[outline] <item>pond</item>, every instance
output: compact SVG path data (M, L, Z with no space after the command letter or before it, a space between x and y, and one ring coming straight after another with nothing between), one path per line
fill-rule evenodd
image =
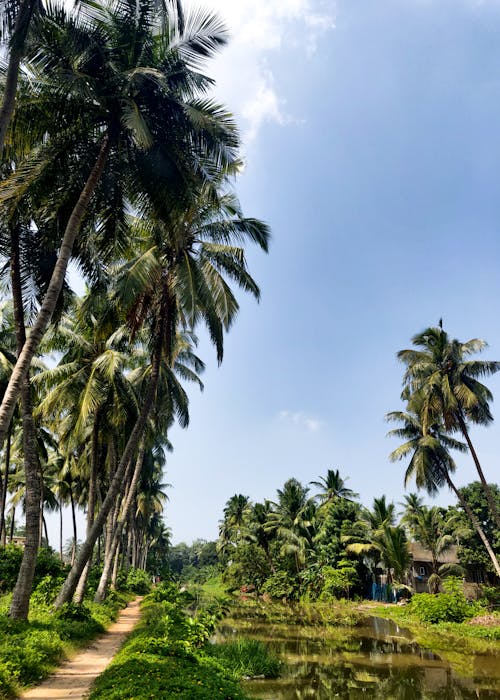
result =
M268 700L324 700L334 698L349 700L380 698L387 700L443 700L500 698L500 652L496 655L468 654L465 650L453 651L452 664L430 651L420 647L413 641L411 633L390 621L370 616L360 625L353 627L325 627L303 624L273 623L239 618L225 619L217 634L218 641L231 640L242 637L262 640L284 661L282 676L276 680L257 679L244 682L245 691L253 697Z

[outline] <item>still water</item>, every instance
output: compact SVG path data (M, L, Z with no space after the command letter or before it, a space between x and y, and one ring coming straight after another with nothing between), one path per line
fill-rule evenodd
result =
M244 683L245 690L253 697L268 700L323 700L334 698L349 700L372 698L403 700L500 699L500 643L498 654L472 655L462 648L449 654L448 661L416 644L408 631L387 620L369 616L362 625L354 627L323 627L264 622L260 620L228 619L220 629L218 636L220 641L243 637L263 640L284 662L281 678L274 680L249 680Z

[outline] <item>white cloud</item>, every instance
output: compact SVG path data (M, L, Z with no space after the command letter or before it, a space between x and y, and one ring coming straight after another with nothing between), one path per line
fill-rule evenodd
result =
M263 124L272 123L283 126L300 120L287 113L286 102L275 79L271 66L273 55L279 52L292 50L310 54L315 52L320 38L335 27L335 0L185 0L186 7L204 6L218 13L227 24L231 37L230 43L210 67L209 72L217 80L217 94L236 115L243 132L243 140L247 145L254 140Z
M310 433L315 433L321 430L324 425L324 422L315 417L306 414L300 411L296 412L287 410L283 410L278 413L278 418L280 421L290 423L303 429Z

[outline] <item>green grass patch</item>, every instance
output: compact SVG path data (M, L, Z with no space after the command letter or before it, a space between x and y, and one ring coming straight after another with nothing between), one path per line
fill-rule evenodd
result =
M183 657L175 654L173 649L169 657L152 653L141 653L131 650L124 650L108 670L97 679L89 700L123 700L128 697L137 700L184 698L191 700L246 700L248 696L244 694L236 681L206 660L190 656Z
M419 644L436 652L442 653L448 657L450 652L467 653L473 654L492 653L498 651L498 642L500 638L500 615L498 618L499 624L485 626L472 624L468 619L461 623L453 622L442 622L431 624L422 621L411 606L389 606L381 604L370 606L370 615L391 619L402 627L408 628L412 633Z
M279 676L281 664L279 658L270 652L265 644L257 640L242 639L232 642L227 642L220 644L209 645L205 650L206 654L221 661L225 667L231 670L239 677L258 677L275 678Z
M312 602L287 603L267 602L261 599L240 600L239 602L231 607L231 616L235 618L254 618L271 623L283 623L327 627L331 626L348 627L356 626L364 619L355 602L344 600L333 600L327 603L318 601Z
M55 615L48 605L41 603L31 603L29 621L18 621L8 618L8 607L11 596L4 596L0 601L0 700L6 700L14 696L23 687L39 682L50 674L60 661L67 658L106 628L117 617L120 610L126 603L126 597L116 597L102 605L87 603L83 606L66 607Z
M187 612L192 599L188 592L181 593L171 584L164 584L156 589L143 600L141 621L106 671L97 679L88 700L122 700L127 697L136 700L179 698L193 700L248 700L236 677L244 675L236 666L235 662L216 655L209 640L213 634L222 613L215 613L209 609L200 610L194 615ZM250 669L250 661L246 666Z

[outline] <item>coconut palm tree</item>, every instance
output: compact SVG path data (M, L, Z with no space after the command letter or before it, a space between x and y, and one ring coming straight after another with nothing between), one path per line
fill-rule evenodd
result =
M12 211L31 189L39 190L47 172L52 183L45 195L45 202L58 191L68 213L56 263L36 319L14 369L0 408L0 443L4 440L22 382L54 312L77 236L86 218L92 213L96 230L109 233L108 219L120 228L122 217L115 215L133 205L140 207L151 194L162 199L165 207L209 180L220 165L234 160L238 141L233 122L222 109L203 97L212 82L196 71L202 60L214 53L227 39L220 20L206 12L193 13L186 19L182 36L172 17L153 0L118 0L106 4L82 3L79 15L71 15L61 7L51 6L39 23L37 35L26 69L30 77L25 87L28 98L20 106L12 123L14 142L17 134L32 135L27 156L0 188L0 198ZM75 182L82 182L77 198L70 202L64 196L65 189L54 187L53 177L63 171L68 191L73 194ZM99 184L103 190L113 190L106 210L92 211Z
M3 152L7 130L14 111L20 64L25 52L25 46L32 21L33 15L40 12L42 8L41 0L1 0L0 5L0 11L2 19L0 26L0 42L5 46L9 46L9 59L5 77L4 89L0 113L0 158Z
M493 397L490 391L479 379L492 375L500 370L500 362L472 359L466 359L483 350L487 345L482 339L473 339L463 343L455 339L451 339L443 329L441 321L439 327L430 327L413 337L412 342L417 349L408 349L398 352L398 358L407 366L403 381L405 389L403 395L411 402L414 394L420 394L419 404L422 412L422 427L425 434L429 425L440 419L446 431L459 431L467 443L493 515L500 529L500 517L469 434L468 423L487 425L493 421L489 405Z
M269 514L266 528L268 532L275 535L277 539L281 541L281 551L283 555L289 554L293 555L297 574L301 571L308 553L313 547L313 541L316 534L316 514L317 508L313 499L308 497L309 488L305 487L294 477L285 482L283 489L277 489L278 501L270 503L275 507Z
M403 584L410 562L410 554L404 528L395 525L395 507L393 503L386 503L385 496L374 499L372 510L365 509L360 521L354 525L352 534L343 537L347 552L363 557L368 568L374 573L377 568L381 567L386 571L387 583L397 582Z
M455 463L448 450L453 449L463 452L467 450L466 445L447 435L443 428L436 419L434 423L427 423L425 430L422 424L420 407L416 404L417 411L402 412L398 411L387 414L387 421L402 423L401 427L389 431L388 435L405 441L390 454L391 461L399 461L406 458L410 459L405 475L405 487L413 477L418 489L424 489L433 496L445 484L453 491L480 537L489 555L498 576L500 576L500 566L496 556L478 520L449 475L455 471Z
M246 527L249 516L252 508L249 497L242 494L234 494L226 503L223 510L223 518L219 525L219 538L217 546L219 553L227 554L237 541L241 533Z
M446 564L439 565L441 556L446 553L455 542L454 538L450 535L446 533L446 526L441 509L435 506L428 508L424 506L413 514L409 524L410 531L415 541L421 544L423 548L431 553L432 560L431 562L432 572L428 582L429 591L432 593L438 593L441 578L448 573L457 573L457 567L452 568Z
M336 499L343 498L349 500L355 499L358 495L350 489L345 486L347 479L343 479L340 475L339 470L328 469L326 477L319 477L320 481L311 481L310 484L316 486L323 491L317 496L323 505Z

